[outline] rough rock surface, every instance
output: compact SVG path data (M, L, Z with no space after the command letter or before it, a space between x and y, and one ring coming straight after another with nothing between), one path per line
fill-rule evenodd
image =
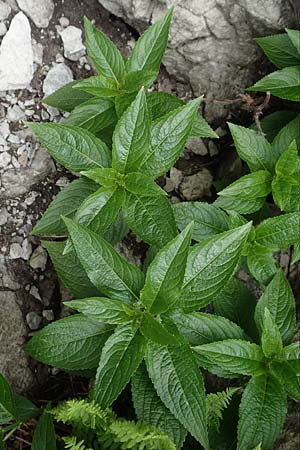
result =
M51 94L58 89L73 80L73 75L71 69L63 63L60 63L51 68L46 77L43 84L43 91L46 97Z
M81 57L85 55L85 47L82 41L82 31L78 28L71 25L64 29L60 34L63 42L64 48L64 56L68 59L72 61L78 61Z
M207 101L214 98L221 99L229 99L234 97L257 78L257 63L260 52L253 38L281 30L285 26L290 26L297 23L298 0L238 0L99 0L103 6L135 27L140 31L144 30L150 23L161 17L169 6L176 5L174 15L168 48L164 60L168 72L184 82L189 82L196 95L205 94ZM222 115L223 106L207 105L206 112L206 117L212 120L212 114Z
M54 11L54 4L52 0L17 0L18 5L32 20L36 26L40 28L44 28L48 26Z
M29 22L23 12L19 12L13 19L9 29L2 41L0 49L0 91L3 91L13 89L22 89L27 87L31 81L33 76L33 53L31 41L31 30Z

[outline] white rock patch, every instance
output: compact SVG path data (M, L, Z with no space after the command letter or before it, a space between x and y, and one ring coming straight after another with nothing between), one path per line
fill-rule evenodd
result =
M46 96L50 95L58 89L62 87L73 80L73 74L70 68L63 63L56 65L50 69L44 81L43 86L43 91Z
M85 47L82 41L82 31L78 28L71 25L66 28L62 31L60 33L63 42L64 48L64 56L68 59L74 61L78 61L81 57L85 55Z
M54 4L52 0L17 0L18 6L25 12L27 16L31 18L35 25L40 28L44 28L48 27L50 21L53 14L54 8Z

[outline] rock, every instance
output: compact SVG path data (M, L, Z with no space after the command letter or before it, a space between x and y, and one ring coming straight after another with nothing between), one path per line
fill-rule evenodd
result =
M69 26L70 22L68 18L66 17L61 17L59 20L59 22L61 26L61 27L65 28Z
M27 323L30 329L33 330L37 330L40 326L42 322L42 318L35 312L33 311L28 313L27 312L26 319Z
M29 22L26 16L20 11L12 20L9 30L3 38L0 49L0 91L22 89L26 88L31 82L33 75L33 54L31 42L31 30Z
M17 0L18 5L26 14L26 15L30 17L34 23L38 28L47 28L52 17L54 10L54 4L52 0Z
M40 269L43 271L45 270L47 262L47 253L43 247L42 246L38 246L34 251L32 254L29 262L30 266L34 269Z
M208 170L204 168L199 172L193 175L184 177L179 187L180 192L185 199L190 201L197 200L201 198L206 195L210 195L210 189L212 184L213 178L211 174Z
M2 21L7 19L11 12L11 8L6 2L0 1L0 20Z
M186 148L190 151L191 151L195 154L202 156L204 156L208 154L208 150L202 139L198 137L190 137L186 145Z
M174 186L176 190L178 189L181 182L183 178L183 176L182 172L174 167L173 166L170 170L170 179Z
M281 0L210 0L98 0L105 8L142 32L149 24L163 15L171 4L176 4L170 34L170 38L164 61L167 71L179 80L189 83L196 95L205 94L206 98L228 99L233 98L258 78L257 70L260 63L259 56L261 52L255 42L254 37L280 32L286 25L291 27L300 21L299 13L298 0L287 1ZM206 118L210 120L215 116L222 116L226 114L226 106L211 103L206 105Z
M22 246L18 243L12 243L10 247L10 251L9 255L10 259L18 259L23 258L21 259L27 260L29 259L32 252L32 246L28 239L25 239L22 244Z
M42 301L41 298L38 288L35 286L31 286L30 290L29 291L30 294L35 298L40 301Z
M0 373L2 373L14 387L19 392L23 392L31 388L34 380L33 375L29 367L29 363L24 352L24 343L26 335L26 327L23 320L22 314L18 305L16 294L11 291L1 291L1 298L0 319L1 327L0 365Z
M82 31L78 28L73 26L69 26L59 33L62 39L64 47L64 56L68 59L74 61L78 61L85 53L85 47L82 42Z
M70 82L73 81L73 74L70 68L63 63L60 63L51 68L48 73L44 81L43 86L43 91L46 97L51 94L61 87Z
M9 164L11 161L11 155L7 152L4 152L0 153L0 168L6 168Z
M53 310L49 309L50 310L43 310L42 314L45 319L49 322L53 321L54 319L54 314Z
M4 207L0 209L0 226L5 225L7 223L9 216L9 214L6 208ZM1 154L0 156L1 158Z
M0 125L0 136L1 136L5 139L9 136L10 132L9 124L6 122L2 122Z
M26 118L25 112L18 106L18 105L14 105L8 109L6 119L12 122L23 120Z
M7 28L4 22L0 22L0 37L4 36L7 32Z

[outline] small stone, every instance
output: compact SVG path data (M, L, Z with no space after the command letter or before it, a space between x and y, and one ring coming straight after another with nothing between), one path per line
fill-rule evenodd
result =
M38 288L35 286L31 286L29 292L33 297L40 301L41 301L41 299Z
M0 37L4 36L7 32L7 28L4 22L0 22Z
M31 18L35 25L39 28L47 28L52 17L54 10L54 4L52 0L17 0L18 6Z
M60 34L63 42L64 48L64 56L68 59L74 61L78 61L85 53L85 47L82 42L82 31L78 28L73 26L69 26L63 30Z
M34 61L37 65L41 66L43 62L43 48L42 44L38 43L34 40L32 40L33 57Z
M32 330L38 330L42 322L42 318L35 312L32 311L32 312L27 313L26 318L27 323L29 327Z
M54 314L53 310L49 309L51 310L43 310L42 314L45 319L49 322L53 321L54 319Z
M190 137L186 145L186 148L190 151L191 151L195 154L202 156L204 156L208 154L208 150L202 139L198 137Z
M170 170L170 179L172 182L176 190L177 189L178 189L181 182L183 178L183 176L182 172L174 167L173 166Z
M173 179L172 181L171 179L167 177L166 180L166 181L165 185L163 189L168 193L174 190L175 186L174 185Z
M212 184L213 178L211 174L208 170L204 168L199 172L193 175L184 177L180 185L180 191L183 197L187 200L196 200L201 198L206 195L210 195L210 189Z
M213 141L209 141L208 145L209 151L209 153L211 157L216 156L219 152L219 150L217 146Z
M2 21L6 19L7 19L11 12L11 8L10 7L6 2L2 1L0 1L0 20Z
M68 27L70 23L69 19L66 17L61 17L59 20L60 25L64 28Z
M37 199L38 193L35 191L31 191L33 192L30 192L28 196L25 198L24 202L27 206L31 206L35 201L36 197Z
M10 215L9 214L6 208L4 207L0 209L0 226L5 225L7 222Z
M9 258L15 260L13 259L18 259L22 257L22 248L20 244L18 243L12 243L10 246Z
M73 74L70 68L63 63L56 65L50 69L44 81L43 86L43 91L46 96L50 95L58 89L62 87L73 80Z
M10 134L8 138L7 139L8 142L15 144L19 144L20 142L20 140L18 136L14 134Z
M0 168L5 168L10 164L11 160L11 155L7 152L4 152L0 153Z
M8 109L7 116L6 115L8 121L15 122L22 120L23 120L26 118L25 113L18 105L14 105Z
M0 136L1 136L5 139L9 136L10 132L9 124L6 122L2 122L0 125Z
M29 261L30 266L34 269L40 269L43 271L45 270L47 262L47 253L43 247L42 246L38 246L33 252Z
M25 239L22 244L22 256L21 256L24 260L28 260L29 259L32 252L32 246L29 240L30 239Z

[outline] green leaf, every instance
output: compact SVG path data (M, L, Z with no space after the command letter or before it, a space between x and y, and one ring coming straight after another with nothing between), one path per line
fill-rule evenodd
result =
M196 241L200 242L210 237L228 230L228 222L226 213L221 209L211 204L203 202L183 202L173 205L173 210L178 228L182 231L192 220L194 223L194 228L192 238Z
M145 349L145 340L138 330L138 324L122 324L117 327L115 332L107 341L103 349L92 394L92 398L103 408L110 406L112 402L116 399L128 383L144 357Z
M120 93L115 99L115 107L118 118L121 118L124 113L135 99L136 98L137 92L129 93L124 93L120 92Z
M84 21L86 44L88 55L99 74L105 77L113 79L117 83L122 80L126 72L124 60L119 50L109 38L97 28L85 17Z
M156 319L147 312L145 312L140 326L140 330L146 339L161 345L178 345L179 344L175 336L170 333L161 323L160 321Z
M273 255L270 249L262 245L255 243L249 245L247 252L247 262L248 268L251 274L260 284L265 285L269 283L278 270L278 266L275 262Z
M42 245L46 248L56 271L60 279L66 288L72 293L75 298L82 298L99 295L99 292L89 279L78 259L74 249L64 255L65 242L46 241L42 241Z
M249 88L247 89L248 91L269 92L275 96L284 99L294 101L300 101L300 65L283 68L283 69L274 72L266 76Z
M117 116L115 110L114 102L108 98L102 98L100 99L92 99L77 106L63 122L64 125L75 126L80 127L89 131L94 134L104 129L112 124L115 124L117 120Z
M54 159L71 171L78 172L95 167L106 167L110 166L110 157L109 150L106 145L92 134L86 130L76 127L53 123L28 123L29 129L30 127L41 143L49 152Z
M132 72L141 70L150 71L154 71L158 73L161 63L167 44L169 30L173 12L173 8L170 8L168 12L159 20L157 21L145 31L137 41L133 50L127 61L126 67L128 72Z
M290 143L290 144L288 148L282 153L278 160L276 164L275 170L277 175L286 176L288 176L294 174L296 170L297 159L298 155L296 139Z
M76 310L81 313L87 317L104 322L111 324L119 324L125 322L130 321L135 313L134 309L128 305L119 300L116 300L104 297L92 297L84 299L66 302L66 306Z
M264 291L257 304L255 312L255 319L258 329L262 334L264 320L265 308L268 308L269 311L273 320L278 327L284 344L290 343L296 331L296 323L295 300L291 287L282 270L278 270L277 273Z
M125 173L138 171L145 159L150 147L150 139L149 116L144 89L142 88L130 106L122 116L117 125L113 136L112 165L115 170L121 173Z
M167 347L148 342L146 361L149 374L155 388L159 396L165 405L171 412L181 423L202 445L207 450L209 448L207 431L206 414L206 400L202 375L198 369L197 365L191 350L187 344L183 341L180 347L174 346Z
M157 71L139 70L138 71L130 72L125 76L124 83L122 87L122 91L124 91L128 93L136 92L140 90L143 86L146 89L150 87L153 83L155 80L157 76Z
M102 235L114 221L124 201L124 191L118 187L112 188L103 187L86 198L76 212L74 220L88 227L96 233Z
M115 169L109 168L94 168L96 169L91 169L86 171L82 171L81 174L86 177L105 187L111 188L115 186L120 177L118 173Z
M190 246L193 227L192 222L176 237L165 246L157 254L147 270L145 284L141 292L141 302L154 314L162 313L173 307L176 303L181 294L181 290L184 277L187 258Z
M0 450L6 450L7 447L6 446L4 439L4 433L0 428Z
M168 435L176 445L177 450L180 450L186 437L186 430L159 398L151 381L147 372L145 365L141 364L135 373L132 378L132 394L135 411L138 419L143 422L159 428L162 431Z
M227 339L227 340L205 344L193 347L194 352L197 354L197 361L204 367L216 375L233 377L238 374L245 375L254 375L262 373L264 369L262 362L264 357L262 350L258 345L241 340Z
M104 97L114 97L118 94L119 90L118 83L114 80L101 75L98 75L81 80L75 83L72 87L73 89L82 91L86 92L92 96L103 98Z
M290 205L292 201L292 190L293 186L298 183L292 177L288 176L276 175L272 181L272 194L275 204L279 207L281 211L285 211L290 212Z
M76 211L86 197L93 193L96 189L97 185L83 177L70 183L61 191L54 198L45 212L34 228L31 234L35 235L60 236L66 235L67 231L64 223L61 218L61 214L67 217L73 217Z
M290 66L294 66L300 63L300 57L290 39L287 34L280 34L276 35L270 36L255 39L269 59L273 64L279 68L282 68Z
M45 104L63 111L71 112L75 107L84 102L85 102L93 97L90 94L79 90L74 91L73 88L79 81L72 81L59 89L50 95L42 99L42 102Z
M195 119L194 124L192 130L190 134L190 137L200 137L215 138L219 138L218 134L214 131L202 116L198 114Z
M283 152L287 150L292 142L296 140L297 145L300 149L300 114L282 128L273 141L272 145L273 151L278 158Z
M24 423L35 417L39 413L40 409L34 405L31 401L24 397L20 395L14 394L14 399L16 411L16 415L17 419Z
M300 236L298 230L300 230L300 212L296 212L273 217L265 220L257 227L256 232L256 240L258 243L267 247L274 251L284 250L288 248L292 245L300 243Z
M261 170L266 170L270 172L274 172L275 158L271 145L266 139L265 137L259 135L253 130L230 123L228 123L234 142L237 151L241 159L243 159L248 165L252 173L253 172Z
M238 325L223 317L205 313L196 312L188 314L185 314L180 311L175 311L171 316L181 334L186 338L190 345L195 346L228 339L233 339L248 340L248 338L242 329Z
M132 265L122 258L111 245L98 235L81 225L74 222L69 219L65 219L70 235L73 244L78 257L91 282L103 293L116 299L131 302L136 299L144 283L144 275L138 268Z
M141 168L142 172L154 178L166 173L176 162L183 150L191 131L201 99L201 98L192 101L184 106L180 107L153 123L151 131L151 149L148 153L146 158Z
M31 449L34 450L56 450L56 436L52 416L47 410L45 410L39 420L35 429L33 437Z
M281 353L283 347L282 342L280 331L273 319L268 308L265 308L264 315L263 328L261 338L261 342L264 355L268 358L272 358Z
M265 450L272 448L275 441L281 430L284 423L287 411L287 402L283 387L275 378L268 374L263 374L253 378L245 389L241 402L239 412L240 417L238 427L238 450L251 450L256 445L262 442L262 449Z
M126 196L123 209L126 222L133 231L142 239L149 244L160 248L167 244L170 239L174 238L177 234L176 224L172 209L165 192L147 176L140 173L132 173L127 175L125 180Z
M115 220L111 225L105 232L103 235L103 237L106 241L110 242L113 246L120 241L125 237L129 230L124 218L122 211L120 211L117 216Z
M237 268L243 247L246 242L252 223L248 223L247 225L222 233L202 243L195 245L188 256L186 270L181 298L181 307L187 312L193 311L209 304L220 290L223 288L233 275ZM219 270L222 266L222 271Z
M9 422L15 418L17 413L16 408L15 402L15 398L11 388L8 382L2 374L0 374L0 425L5 424Z
M218 205L222 206L227 209L232 209L241 214L248 214L257 211L261 207L271 190L272 175L268 171L260 170L242 177L218 193L220 197L216 203ZM225 199L225 206L221 203ZM229 200L229 205L226 204L226 200Z
M287 28L285 29L293 45L296 49L298 54L298 58L300 61L300 31L298 30L296 30L288 29Z
M68 371L81 371L97 368L99 361L101 352L105 342L110 335L113 328L96 320L91 319L79 314L51 323L36 333L30 341L26 345L26 352L33 358L43 363Z
M284 348L280 357L278 362L272 360L272 368L277 376L278 376L282 384L285 388L289 396L296 400L300 400L300 346L299 342L295 342Z

